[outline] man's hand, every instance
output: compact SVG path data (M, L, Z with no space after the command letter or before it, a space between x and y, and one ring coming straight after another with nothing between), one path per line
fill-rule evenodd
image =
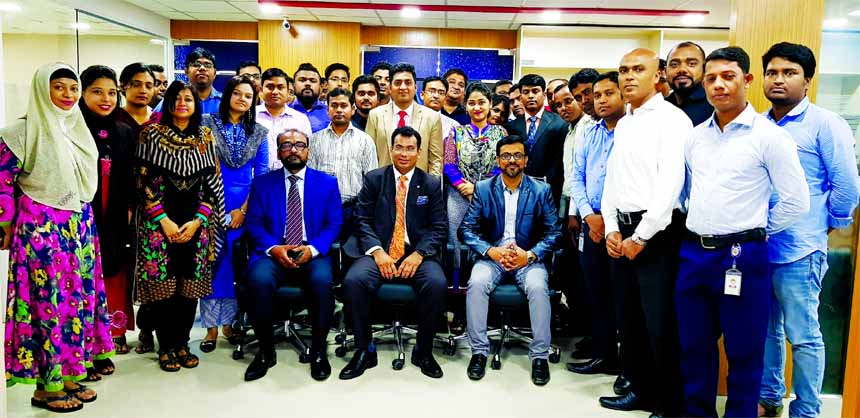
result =
M397 276L404 279L412 278L419 267L423 261L423 257L416 250L407 257L402 261L400 266L396 273Z
M395 266L396 261L388 254L384 250L380 248L373 252L372 256L384 279L389 280L393 279L397 273L397 270Z
M645 247L634 242L631 238L628 238L623 240L622 247L622 254L630 260L634 260L636 257Z
M0 250L9 250L12 238L12 224L2 225L3 235L2 244L0 244Z
M528 264L528 252L517 246L513 246L508 250L503 258L502 266L505 270L510 271L520 269Z
M270 256L277 262L287 269L294 269L299 267L288 255L288 251L297 247L293 245L280 245L274 247L270 252Z
M301 255L296 259L292 261L299 266L303 265L307 263L312 259L313 255L311 250L309 246L301 246L293 248L296 251L301 251Z
M584 220L588 225L590 230L589 235L593 242L598 244L603 241L605 233L605 228L604 221L602 215L596 214L592 214L587 216Z
M607 251L609 256L615 258L620 258L622 255L622 237L621 233L616 231L609 234L606 238L606 245Z
M502 265L503 259L505 254L508 250L507 248L497 247L492 247L488 249L486 255L495 262L500 265Z
M567 228L570 233L572 242L577 243L578 239L578 235L580 230L580 226L579 222L575 216L571 215L572 216L568 216L568 221Z
M470 199L474 193L475 185L467 181L462 182L457 188L458 192L465 198Z

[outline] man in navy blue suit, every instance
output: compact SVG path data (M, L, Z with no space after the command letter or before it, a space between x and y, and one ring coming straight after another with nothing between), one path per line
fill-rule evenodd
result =
M253 327L260 344L260 350L246 371L245 381L260 379L276 362L273 340L273 306L275 290L284 282L303 283L312 320L311 375L315 380L325 380L332 373L326 354L326 338L330 328L334 307L332 266L328 254L332 244L337 239L342 223L342 210L337 178L306 167L309 155L307 135L299 130L290 129L277 136L278 157L285 167L254 179L250 193L246 225L251 251L248 285L253 303L249 304Z

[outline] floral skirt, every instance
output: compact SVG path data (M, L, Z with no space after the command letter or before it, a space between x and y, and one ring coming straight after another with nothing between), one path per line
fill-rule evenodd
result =
M52 208L36 202L22 194L18 200L11 247L5 334L5 360L7 386L17 383L44 384L47 391L61 390L65 381L77 381L86 377L86 368L92 365L92 361L113 357L114 349L110 334L111 320L108 312L97 238L92 210L89 204L84 204L81 213Z

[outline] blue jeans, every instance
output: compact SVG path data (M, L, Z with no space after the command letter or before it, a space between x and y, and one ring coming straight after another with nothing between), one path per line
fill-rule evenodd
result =
M793 388L797 398L790 403L789 417L814 417L820 415L820 403L819 396L822 387L825 364L825 348L818 318L819 297L823 278L828 268L827 255L819 250L795 262L780 264L771 263L774 298L771 307L771 313L765 349L765 365L761 385L760 396L761 402L773 406L779 405L786 391L783 373L785 365L785 342L786 336L792 345L793 363Z

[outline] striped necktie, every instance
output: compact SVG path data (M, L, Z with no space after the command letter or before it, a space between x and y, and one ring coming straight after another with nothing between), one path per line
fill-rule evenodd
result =
M291 184L288 192L287 205L285 239L285 245L301 245L303 238L303 226L302 203L297 184L299 177L291 174L288 178Z

